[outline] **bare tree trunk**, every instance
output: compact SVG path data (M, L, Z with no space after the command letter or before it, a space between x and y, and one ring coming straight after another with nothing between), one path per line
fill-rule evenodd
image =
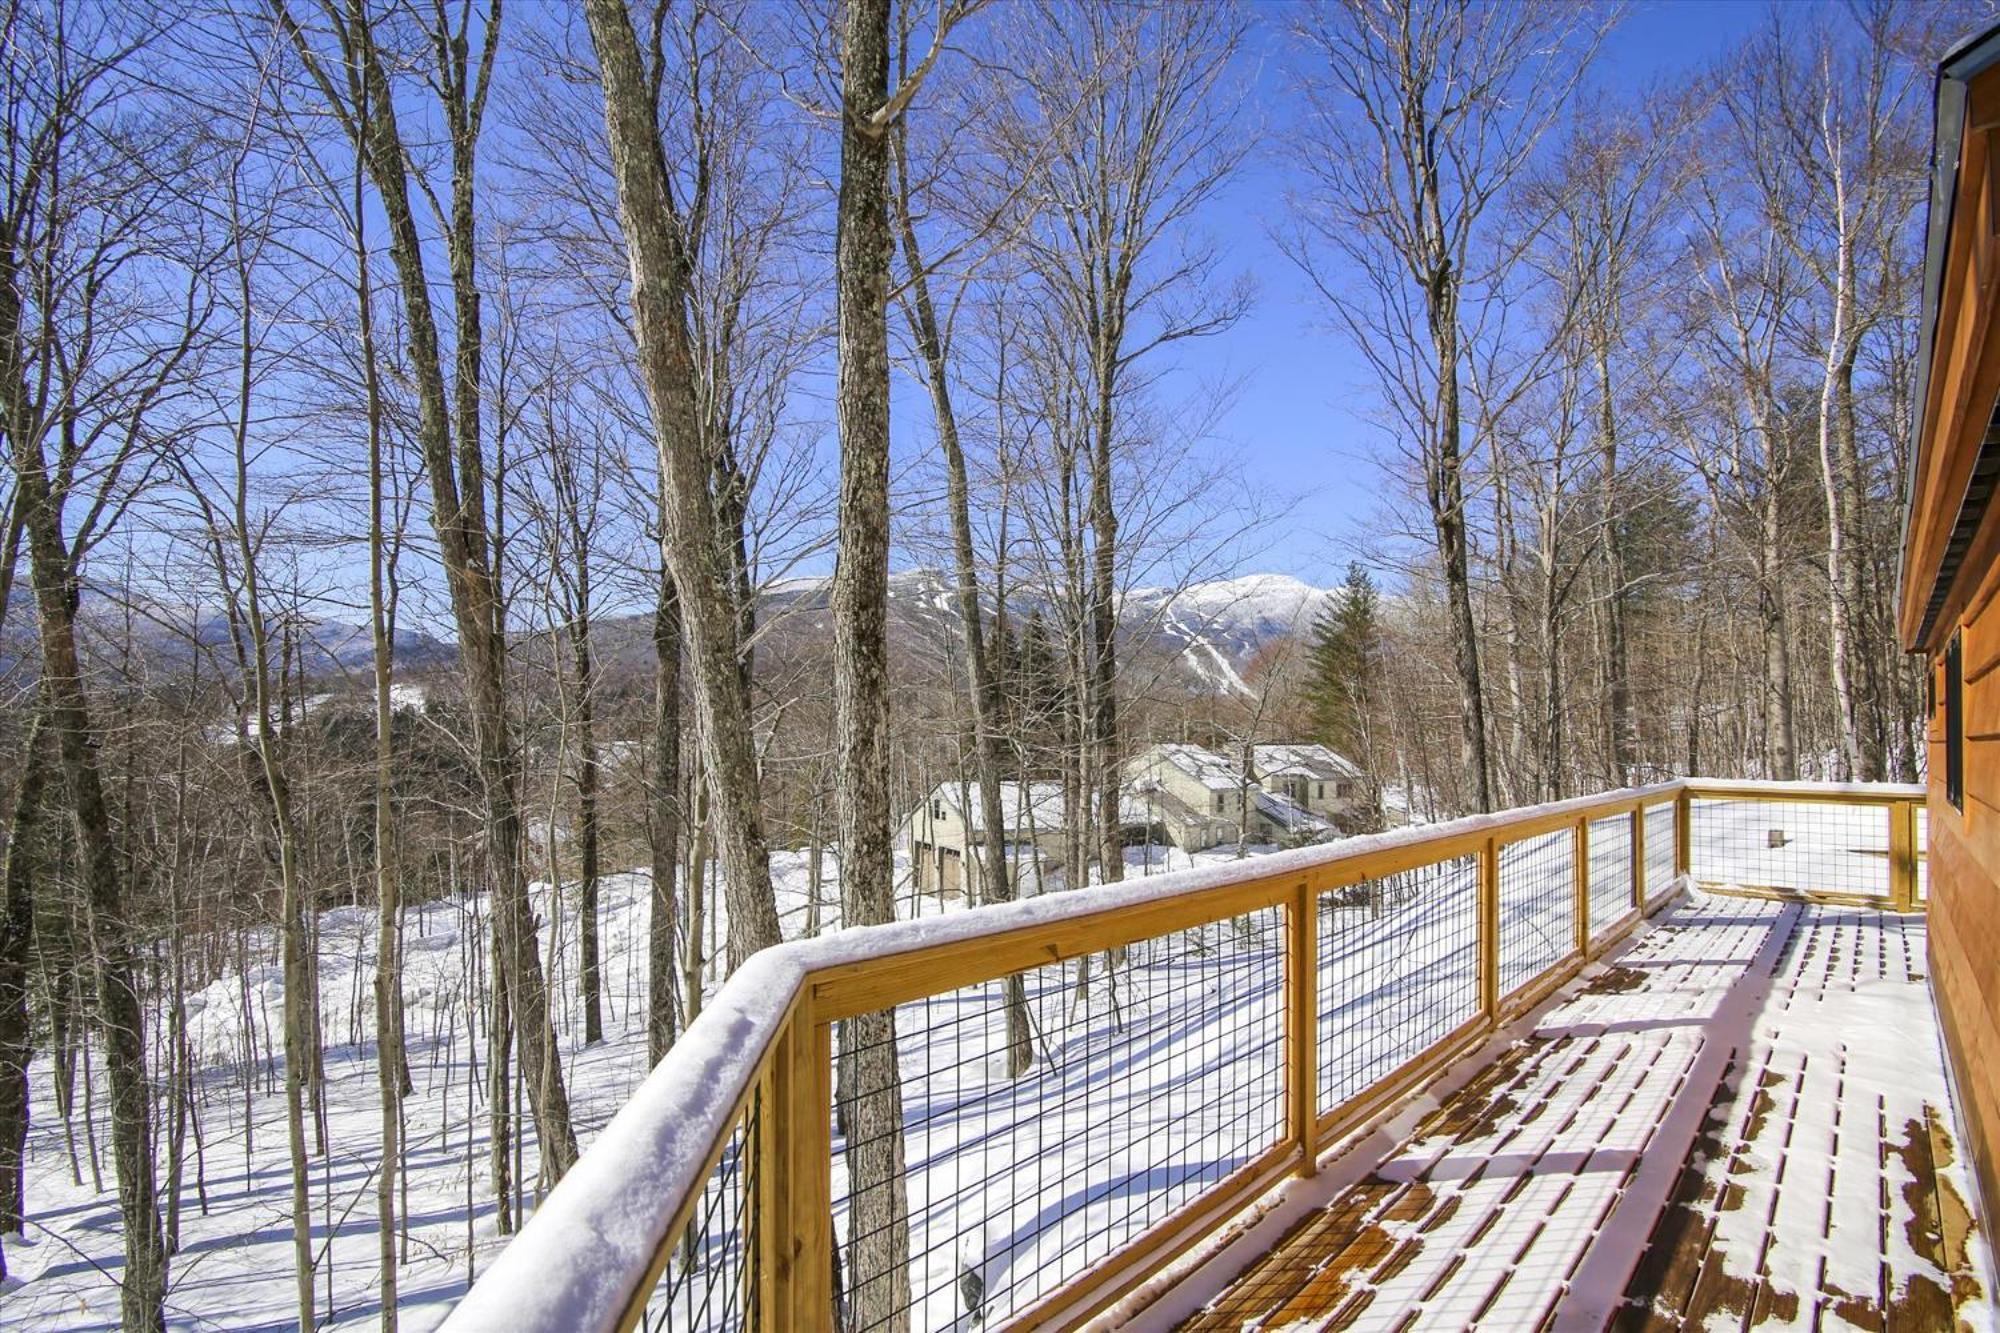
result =
M23 417L9 412L19 502L25 505L49 725L55 733L80 854L79 870L90 912L96 969L97 1010L102 1025L110 1087L112 1131L125 1254L121 1293L122 1320L127 1333L163 1330L167 1264L154 1173L150 1095L146 1077L143 1014L133 956L135 927L126 914L124 873L98 766L99 745L82 682L75 628L77 584L50 495L37 431L19 429ZM0 294L0 327L15 324L13 301ZM5 392L19 384L16 375L5 375ZM0 284L0 293L12 291L12 281Z
M981 843L983 901L1004 902L1015 899L1006 853L1008 829L1001 798L1002 749L997 731L1006 703L987 651L983 613L979 600L967 466L949 380L948 354L930 294L929 275L922 257L912 213L905 137L898 129L896 215L909 274L908 315L930 392L937 434L947 469L947 498L952 538L955 596L966 655L979 807L986 834ZM1017 974L1002 980L1009 1076L1017 1078L1032 1065L1033 1054L1023 980Z
M841 175L837 207L836 275L838 331L837 410L841 451L839 502L840 541L832 592L838 825L844 929L895 920L889 794L887 619L889 516L890 373L887 312L893 246L887 209L893 109L889 106L890 0L846 0L843 13ZM905 1333L910 1326L909 1246L901 1086L894 1009L857 1016L843 1027L842 1053L855 1091L846 1143L849 1189L851 1318L855 1327Z
M1765 545L1761 555L1757 592L1759 621L1764 642L1766 665L1764 695L1767 738L1766 777L1782 781L1797 780L1798 770L1790 643L1786 632L1780 578L1781 564L1777 546L1775 502L1767 509Z
M477 147L499 42L499 0L488 0L480 43L471 42L471 7L460 12L461 28L453 30L445 10L436 10L429 38L435 66L427 71L447 133L452 180L442 228L449 269L455 341L449 385L422 240L410 196L413 165L401 134L388 66L375 42L376 18L352 0L338 34L346 91L337 88L306 35L281 5L277 16L310 73L362 149L389 231L389 250L400 283L417 411L416 435L431 486L433 520L457 629L476 764L482 787L486 875L492 894L498 989L507 992L506 1016L519 1033L519 1053L547 1180L559 1180L578 1155L566 1090L549 1016L549 998L521 856L519 761L509 730L504 611L487 510L481 421L482 319L476 269L478 218L474 190Z
M402 1099L410 1089L404 1046L401 915L401 882L395 864L393 685L395 604L386 485L383 406L375 340L362 164L358 156L354 199L357 314L367 416L369 491L370 622L374 695L373 834L374 885L377 901L377 946L374 990L378 1086L381 1122L381 1154L376 1182L381 1333L396 1333L398 1317L397 1187L403 1152Z
M631 307L641 373L656 432L665 509L661 550L682 602L705 764L710 774L729 905L730 952L735 963L780 939L759 797L759 779L747 701L741 687L740 598L719 530L694 394L694 365L687 325L686 248L665 167L652 88L629 15L620 0L587 0L586 13L601 72L607 133L632 271Z
M0 1234L23 1232L26 1214L25 1163L30 1110L28 1067L34 1050L28 998L28 977L33 928L33 899L36 876L35 847L43 803L46 770L41 717L37 713L24 742L21 773L16 786L4 857L0 859L0 890L5 896L0 915ZM0 1257L0 1279L5 1277L4 1257Z
M577 693L578 756L576 777L578 808L580 952L579 983L584 1010L586 1046L603 1041L602 996L599 931L600 823L598 804L600 769L594 714L595 664L591 641L587 545L577 545L578 604L571 619L570 634Z
M648 933L648 1064L657 1064L676 1039L679 1017L676 987L675 926L678 914L676 893L683 822L681 804L681 671L682 633L678 595L669 572L660 571L654 619L655 681L653 756L649 812L649 845L652 869Z

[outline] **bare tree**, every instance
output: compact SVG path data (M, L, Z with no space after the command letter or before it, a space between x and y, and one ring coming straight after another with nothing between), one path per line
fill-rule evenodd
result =
M680 213L659 130L658 81L650 76L629 16L619 0L588 0L586 12L600 67L606 127L632 275L630 305L642 381L654 424L664 505L662 541L663 560L673 579L692 665L704 760L710 776L730 907L731 953L739 959L780 939L758 792L756 756L739 653L741 598L712 500L712 457L705 450L696 391L696 362L689 330L687 226Z
M1306 180L1286 248L1374 369L1420 471L1447 600L1462 709L1462 753L1475 809L1491 809L1493 788L1477 622L1472 600L1466 477L1468 453L1460 385L1466 343L1466 300L1479 297L1472 265L1482 217L1495 198L1528 166L1548 126L1577 83L1598 36L1590 10L1536 0L1504 5L1408 0L1326 0L1299 17L1293 32L1311 66L1301 77L1305 108L1292 144Z
M560 1179L577 1153L560 1056L549 1028L549 999L521 857L520 760L509 732L506 631L494 527L490 526L482 422L483 323L478 272L477 151L498 51L500 9L496 0L476 19L470 5L453 18L440 8L415 35L447 131L451 181L448 204L437 200L405 145L391 78L392 55L380 45L382 21L352 0L343 11L333 0L321 0L320 19L335 48L330 58L280 0L273 0L277 17L315 84L353 142L360 144L390 233L390 254L398 276L418 406L417 437L432 490L433 522L449 586L484 795L485 865L494 897L498 981L517 1042L546 1179ZM411 200L413 186L439 207L450 279L452 330L450 377L429 281L429 261Z

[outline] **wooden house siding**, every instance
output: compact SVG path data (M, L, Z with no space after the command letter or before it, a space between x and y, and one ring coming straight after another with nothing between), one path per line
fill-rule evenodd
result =
M1989 1221L2000 1198L2000 567L2000 498L1994 494L2000 455L2000 326L1994 321L2000 276L2000 140L2000 28L1957 48L1940 69L1921 334L1926 340L1900 572L1899 632L1906 649L1924 654L1931 676L1925 695L1928 774L1928 969L1972 1162ZM1945 661L1956 636L1963 689L1957 718L1948 717ZM1947 792L1951 723L1961 730L1962 793Z

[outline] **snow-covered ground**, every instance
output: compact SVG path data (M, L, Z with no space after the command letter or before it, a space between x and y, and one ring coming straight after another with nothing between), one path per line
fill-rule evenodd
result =
M1136 945L1110 970L1099 957L1081 987L1075 962L1028 975L1036 1064L1023 1079L1006 1077L998 983L902 1006L897 1019L910 1180L912 1284L920 1328L963 1326L968 1317L961 1276L977 1273L989 1316L1024 1309L1272 1144L1283 1131L1280 921L1270 913ZM201 1172L190 1162L167 1306L175 1328L286 1328L294 1317L281 1069L269 1058L283 994L273 939L258 938L247 974L230 969L190 998ZM414 1093L407 1101L409 1254L401 1273L403 1327L430 1329L501 1247L488 1183L483 1033L472 997L481 982L484 899L434 902L409 914L405 985ZM1329 897L1322 911L1322 1105L1330 1108L1464 1020L1476 998L1472 893L1477 873L1471 859L1402 878L1379 893ZM370 909L338 908L319 917L328 1150L312 1164L322 1319L338 1326L373 1322L378 1275L374 1191L379 1135L373 1032L374 921ZM75 1330L116 1328L120 1239L101 1089L75 1124L75 1173L46 1055L34 1064L28 1235L6 1241L18 1287L0 1298L0 1327ZM537 889L576 1126L585 1147L645 1075L647 880L638 874L607 877L601 900L606 1041L582 1048L574 908L552 912L546 885ZM1751 806L1697 819L1697 875L1762 883L1771 812ZM1567 892L1509 891L1503 903L1503 940L1527 941L1522 977L1566 936ZM1837 826L1833 849L1804 867L1849 883L1886 859L1886 820L1879 853L1860 824ZM806 931L806 858L783 852L773 860L787 936ZM1232 859L1233 848L1196 855L1134 849L1126 873L1133 877ZM701 1288L728 1268L718 1251L682 1283ZM911 894L906 916L949 910ZM93 1137L104 1157L100 1189L89 1165ZM1820 836L1831 826L1800 816L1796 832ZM838 924L829 901L818 912L823 929ZM1531 888L1560 881L1552 863ZM822 896L836 895L830 856ZM836 1196L845 1191L836 1140ZM1567 865L1567 850L1534 853Z

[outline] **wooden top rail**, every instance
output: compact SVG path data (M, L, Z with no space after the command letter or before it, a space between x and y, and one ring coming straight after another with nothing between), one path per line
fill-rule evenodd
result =
M1762 780L1730 780L1686 779L1680 783L1690 797L1700 799L1740 799L1871 805L1879 805L1898 800L1924 801L1928 789L1920 784L1807 782L1781 782Z
M796 1024L808 1033L834 1021L1293 900L1301 893L1337 888L1612 815L1686 796L1875 803L1922 799L1923 787L1676 781L1386 833L907 922L849 929L764 950L740 966L444 1323L448 1330L616 1330L636 1323L744 1108Z

